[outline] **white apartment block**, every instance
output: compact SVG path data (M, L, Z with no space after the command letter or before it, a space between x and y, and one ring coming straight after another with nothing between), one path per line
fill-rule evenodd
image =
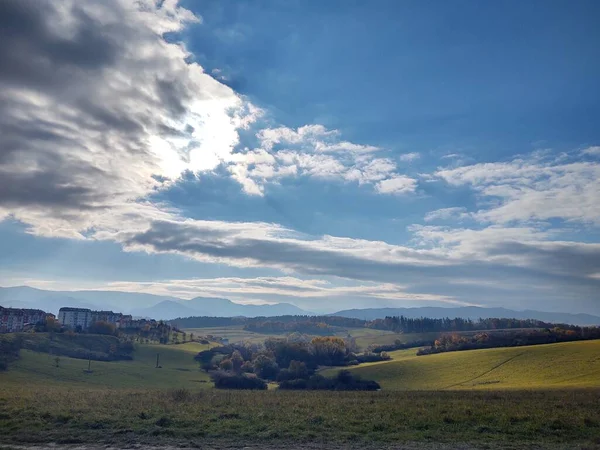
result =
M89 327L92 323L92 310L85 308L61 307L59 311L58 321L61 325L69 327L75 329L81 326L81 329L85 329Z

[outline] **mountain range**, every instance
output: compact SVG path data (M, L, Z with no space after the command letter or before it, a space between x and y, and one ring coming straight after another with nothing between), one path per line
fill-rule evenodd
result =
M79 307L94 309L109 309L139 317L169 320L181 317L200 316L225 317L256 317L263 316L267 317L287 315L310 315L312 314L290 303L284 303L257 305L240 304L224 298L202 297L186 300L174 297L132 292L83 290L77 291L54 291L38 289L25 286L0 288L0 305L5 307L34 308L57 314L60 307L64 306ZM433 318L458 317L474 319L495 317L500 318L535 319L555 323L567 323L577 325L600 325L600 317L588 314L581 314L537 311L529 310L519 311L502 308L460 307L421 307L417 308L374 308L342 310L331 315L368 320L403 315L411 318L426 317Z
M105 310L109 309L139 317L169 320L180 317L199 316L228 317L244 316L248 317L290 315L304 315L309 313L289 303L284 303L257 305L250 305L235 303L225 298L197 297L191 300L185 300L180 298L141 293L110 291L92 291L88 290L74 291L54 291L38 289L25 286L0 288L0 305L6 307L29 308L39 309L57 314L60 307L65 306Z

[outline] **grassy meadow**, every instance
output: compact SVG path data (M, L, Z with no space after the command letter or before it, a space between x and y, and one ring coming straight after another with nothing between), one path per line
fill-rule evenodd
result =
M392 352L393 361L365 364L351 369L354 373L379 382L383 389L379 392L285 391L274 389L259 392L214 390L207 374L201 372L192 356L209 346L196 343L173 345L135 344L134 361L92 362L92 373L86 373L88 360L60 357L59 367L55 367L54 356L27 350L21 350L21 358L0 374L0 444L84 444L126 446L131 445L222 446L259 445L268 448L320 444L357 448L398 446L447 445L451 448L548 448L600 448L600 340L569 343L445 353L416 357L416 348ZM333 376L339 369L327 369L322 372ZM157 352L160 356L160 369L155 369ZM374 335L362 335L366 339L382 338Z
M193 360L195 354L209 347L195 342L175 345L155 345L137 344L133 361L91 362L92 373L86 373L88 366L88 360L70 358L61 356L58 368L55 364L55 356L26 350L22 350L20 359L11 364L8 372L0 372L0 384L2 386L45 385L94 388L107 387L115 389L128 388L169 388L186 387L190 389L206 388L210 386L208 375L200 371L198 363ZM157 354L159 354L159 363L162 368L155 368Z
M600 442L600 390L498 392L397 392L337 392L243 391L239 392L208 390L193 392L185 390L116 390L101 388L83 390L58 387L30 387L0 389L0 442L41 443L54 442L68 444L90 443L108 445L148 444L157 446L171 443L183 446L202 446L209 442L231 443L239 446L266 443L287 447L292 443L328 443L351 446L394 444L417 442L454 443L461 449L465 443L476 443L479 449L501 446L528 448L535 444L545 448L587 448Z
M336 335L340 337L345 337L349 335L355 338L358 346L362 349L366 349L371 345L387 345L392 344L397 340L404 342L408 342L423 339L435 339L440 333L430 333L400 334L389 331L366 328L340 328ZM228 339L232 343L244 341L255 343L261 343L270 338L283 338L286 334L263 334L245 330L241 324L236 326L196 328L189 328L182 330L189 334L192 333L196 336L201 336L212 335Z
M367 364L351 369L355 374L379 382L384 390L457 390L474 389L478 390L527 389L600 388L600 341L580 341L574 342L532 346L476 350L444 353L424 356L416 356L416 349L403 350L390 353L393 361ZM333 374L336 370L327 370L324 374Z

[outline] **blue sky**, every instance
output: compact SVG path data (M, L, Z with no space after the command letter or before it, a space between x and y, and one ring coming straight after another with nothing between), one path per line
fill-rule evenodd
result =
M259 1L142 1L139 6L124 0L52 3L10 1L4 5L5 28L0 35L0 57L11 64L0 70L0 207L0 284L63 289L87 288L137 291L180 296L223 296L239 302L290 302L311 311L331 311L353 307L451 305L501 306L599 314L600 262L600 86L598 3L594 1L457 2Z

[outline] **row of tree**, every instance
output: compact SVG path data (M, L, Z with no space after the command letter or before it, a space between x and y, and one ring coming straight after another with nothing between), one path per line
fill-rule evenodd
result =
M405 333L448 332L485 330L537 328L552 328L559 325L563 328L572 328L568 325L549 323L532 319L490 318L474 320L461 318L444 318L438 319L422 317L418 318L411 318L403 316L388 317L371 321L334 316L277 316L279 317L236 318L191 317L170 322L181 328L197 328L217 326L243 325L246 330L263 333L275 333L282 334L294 332L298 332L316 335L332 335L340 331L340 328L368 328Z
M488 332L480 332L468 335L454 333L450 334L445 334L438 338L431 346L420 349L417 354L423 355L446 352L487 348L509 347L555 343L583 340L600 339L600 327L571 327L567 328L555 327L553 328L537 329Z

